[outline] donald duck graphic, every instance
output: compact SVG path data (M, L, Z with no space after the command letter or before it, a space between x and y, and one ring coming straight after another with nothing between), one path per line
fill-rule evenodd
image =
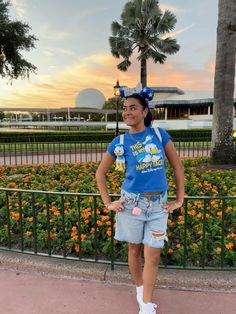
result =
M148 135L147 137L146 135L145 141L141 143L144 147L145 151L141 153L136 157L139 163L144 163L155 162L161 159L162 159L162 155L161 150L160 151L152 141L152 136Z

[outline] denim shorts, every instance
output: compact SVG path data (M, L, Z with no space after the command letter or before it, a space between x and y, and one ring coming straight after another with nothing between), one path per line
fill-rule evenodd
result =
M167 227L168 214L163 206L167 200L167 192L164 192L158 196L154 196L150 199L145 196L146 195L132 193L121 190L121 199L125 199L124 207L124 211L116 213L116 226L115 239L120 241L124 241L133 244L139 244L143 243L144 245L156 248L162 248L164 245L164 241L168 240L166 231ZM140 215L134 214L133 210L137 206L141 211Z

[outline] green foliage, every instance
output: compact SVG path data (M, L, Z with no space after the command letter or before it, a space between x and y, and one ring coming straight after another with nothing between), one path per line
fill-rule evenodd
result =
M29 32L31 28L28 24L17 21L10 21L8 10L9 10L9 2L5 2L2 0L0 0L0 75L4 78L8 78L12 81L13 79L24 78L29 77L30 72L36 72L36 67L32 64L22 57L22 51L28 51L35 47L36 36L30 35Z
M91 141L96 142L104 142L112 140L114 136L114 131L97 131L66 131L44 130L46 131L34 130L36 131L27 130L27 132L18 131L2 132L0 130L0 143L12 143L35 142L57 142L61 141L72 142L87 142ZM211 130L168 130L168 132L171 136L174 142L198 142L211 141ZM115 103L108 100L107 106L111 106ZM119 103L119 108L122 108L122 102Z
M115 97L113 97L106 100L106 102L104 104L102 109L111 109L116 110L116 106L118 105L118 109L119 111L122 110L123 108L124 100L119 97L120 98ZM107 118L110 120L108 121L116 121L116 113L112 114L109 114ZM122 119L122 114L119 112L118 113L118 120L121 121Z
M119 98L114 97L107 99L102 108L103 109L114 109L115 111L117 103L118 101L118 109L121 110L123 109L124 100L119 97Z
M111 141L114 136L114 131L69 131L36 131L38 132L31 131L23 132L14 131L10 132L0 132L0 143L23 143L46 142L50 142L54 143L61 142L65 143L66 142L76 142L76 143L80 142L84 143L89 142L102 142Z

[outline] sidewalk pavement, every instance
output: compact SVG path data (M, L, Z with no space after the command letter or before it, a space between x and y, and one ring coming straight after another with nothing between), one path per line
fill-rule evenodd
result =
M115 271L110 271L110 266L104 265L38 257L8 252L0 252L0 314L24 314L99 314L138 314L138 308L135 295L135 288L131 283L131 279L127 267L115 267ZM153 301L158 303L158 314L236 314L236 272L231 272L168 270L161 269L157 286L154 293Z

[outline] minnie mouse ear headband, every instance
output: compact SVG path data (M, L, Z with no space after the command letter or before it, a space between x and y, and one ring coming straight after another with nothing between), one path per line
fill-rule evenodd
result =
M120 96L123 98L134 95L137 95L141 97L145 100L145 107L148 108L149 108L149 100L150 102L153 98L154 94L153 90L149 87L146 87L142 88L142 84L140 83L139 82L135 88L129 88L126 86L124 86L120 87Z

